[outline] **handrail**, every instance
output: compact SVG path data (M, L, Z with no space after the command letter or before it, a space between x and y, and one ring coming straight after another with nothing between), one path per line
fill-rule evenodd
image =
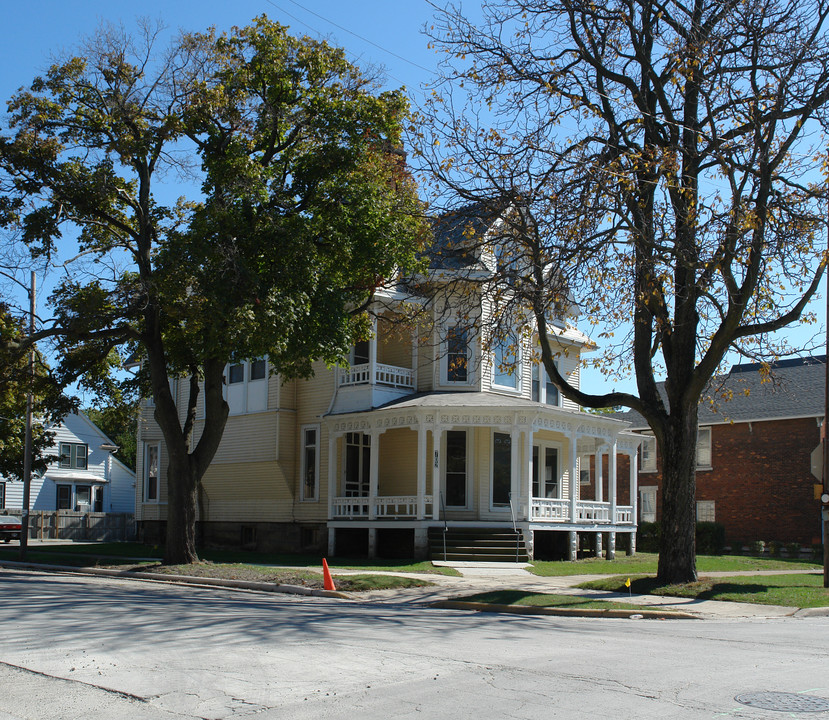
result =
M447 562L446 535L448 531L448 525L446 515L446 509L443 491L440 491L439 496L440 500L440 504L443 514L444 523L443 534L443 546L444 562Z

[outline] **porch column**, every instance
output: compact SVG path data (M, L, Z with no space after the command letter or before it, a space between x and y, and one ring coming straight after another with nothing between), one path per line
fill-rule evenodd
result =
M595 456L596 502L603 502L603 457L604 445L597 449ZM603 532L597 532L595 538L595 557L601 557L603 552Z
M574 524L577 522L577 496L579 489L578 464L577 451L577 437L574 431L570 438L569 456L570 466L569 478L570 506L570 522ZM570 561L576 561L578 548L578 533L573 529L569 534L569 557Z
M337 484L336 480L337 460L337 456L336 452L337 446L337 438L335 434L329 430L328 445L328 488L327 492L328 498L328 518L333 520L334 514L334 499L337 495Z
M636 549L636 534L635 529L637 525L638 485L638 455L635 451L629 454L630 478L630 494L631 516L631 522L634 528L630 535L630 541L628 547L627 554L631 556L635 555Z
M379 482L379 443L380 431L370 431L370 457L369 480L369 520L375 520L377 515L376 502L378 496Z
M376 385L377 346L378 340L377 331L377 318L372 315L371 320L371 324L372 338L369 343L369 385L372 386Z
M570 495L569 499L570 511L570 515L569 519L571 523L577 522L577 498L579 487L578 469L577 464L577 438L575 432L570 436L569 459L569 491Z
M609 461L609 470L608 487L610 506L610 512L611 528L615 528L616 523L617 491L616 473L617 467L617 441L615 436L608 449ZM608 541L608 546L606 550L606 557L609 561L615 559L615 530L610 530Z
M433 509L432 516L434 520L440 520L441 496L441 479L443 476L443 460L441 450L444 428L439 426L432 430L433 440L432 486L433 496Z
M529 425L525 434L525 461L524 465L526 474L525 479L524 489L526 493L527 504L526 521L532 521L532 481L533 457L532 453L534 433L532 425Z
M426 428L421 422L417 428L417 519L422 521L425 517L426 472Z
M511 516L517 520L520 508L521 486L520 439L520 429L514 422L511 429L511 473L510 494Z

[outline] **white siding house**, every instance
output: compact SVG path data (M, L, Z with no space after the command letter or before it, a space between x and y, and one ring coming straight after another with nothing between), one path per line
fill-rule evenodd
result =
M113 443L83 412L66 416L52 431L55 433L54 444L48 453L55 458L44 474L32 476L30 510L37 511L69 510L83 512L133 514L135 509L135 473L112 456ZM21 509L23 505L23 482L0 479L2 508Z

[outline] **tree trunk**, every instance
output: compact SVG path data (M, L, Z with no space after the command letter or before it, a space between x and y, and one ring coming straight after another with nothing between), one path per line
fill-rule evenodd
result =
M662 509L660 526L659 557L657 579L664 584L675 584L695 582L697 578L695 555L695 532L696 528L695 491L697 420L696 406L690 410L672 413L667 425L661 449L662 461Z
M192 467L187 453L177 449L169 449L167 518L164 564L189 564L198 561L195 528L196 523L197 491L200 479Z

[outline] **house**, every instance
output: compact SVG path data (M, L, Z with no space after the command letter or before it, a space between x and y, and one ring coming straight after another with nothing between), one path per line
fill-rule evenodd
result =
M770 365L770 374L759 364L739 364L732 367L728 375L713 380L700 403L696 477L696 512L698 521L714 521L725 526L727 544L743 544L758 540L800 544L805 547L821 542L820 506L813 489L818 480L811 473L810 455L819 444L821 426L824 414L825 356L780 361ZM629 412L618 414L644 435L639 458L639 521L659 521L661 507L661 460L655 440L640 414Z
M85 513L102 513L133 514L135 507L135 473L113 456L112 452L118 447L82 412L68 415L57 425L49 429L54 433L54 443L47 453L55 458L42 475L33 474L30 491L30 510L35 511L65 510ZM23 482L0 479L0 508L23 509Z
M510 347L488 344L470 319L471 314L494 311L486 293L454 295L447 284L461 273L485 280L492 275L497 259L483 248L464 243L470 235L487 233L493 222L471 212L446 217L437 225L430 270L421 280L439 299L428 306L429 323L401 324L398 310L422 302L422 294L403 284L375 295L372 338L353 347L348 368L328 368L318 362L312 380L283 380L271 374L266 357L233 364L226 371L226 398L231 410L221 445L199 488L197 529L202 543L270 550L314 551L337 555L465 557L489 547L493 559L523 556L576 556L580 533L590 535L593 550L614 556L617 532L629 536L628 550L635 550L636 510L636 472L617 479L616 455L628 455L634 468L639 438L617 419L585 413L562 396L539 367L533 334L525 331ZM159 542L164 534L167 458L149 399L139 422L136 510L140 532L147 541ZM579 356L593 346L564 312L549 330L556 339L561 370L573 385L579 386ZM581 493L580 470L603 455L609 457L607 473L591 497ZM184 407L187 382L171 381L178 407Z

